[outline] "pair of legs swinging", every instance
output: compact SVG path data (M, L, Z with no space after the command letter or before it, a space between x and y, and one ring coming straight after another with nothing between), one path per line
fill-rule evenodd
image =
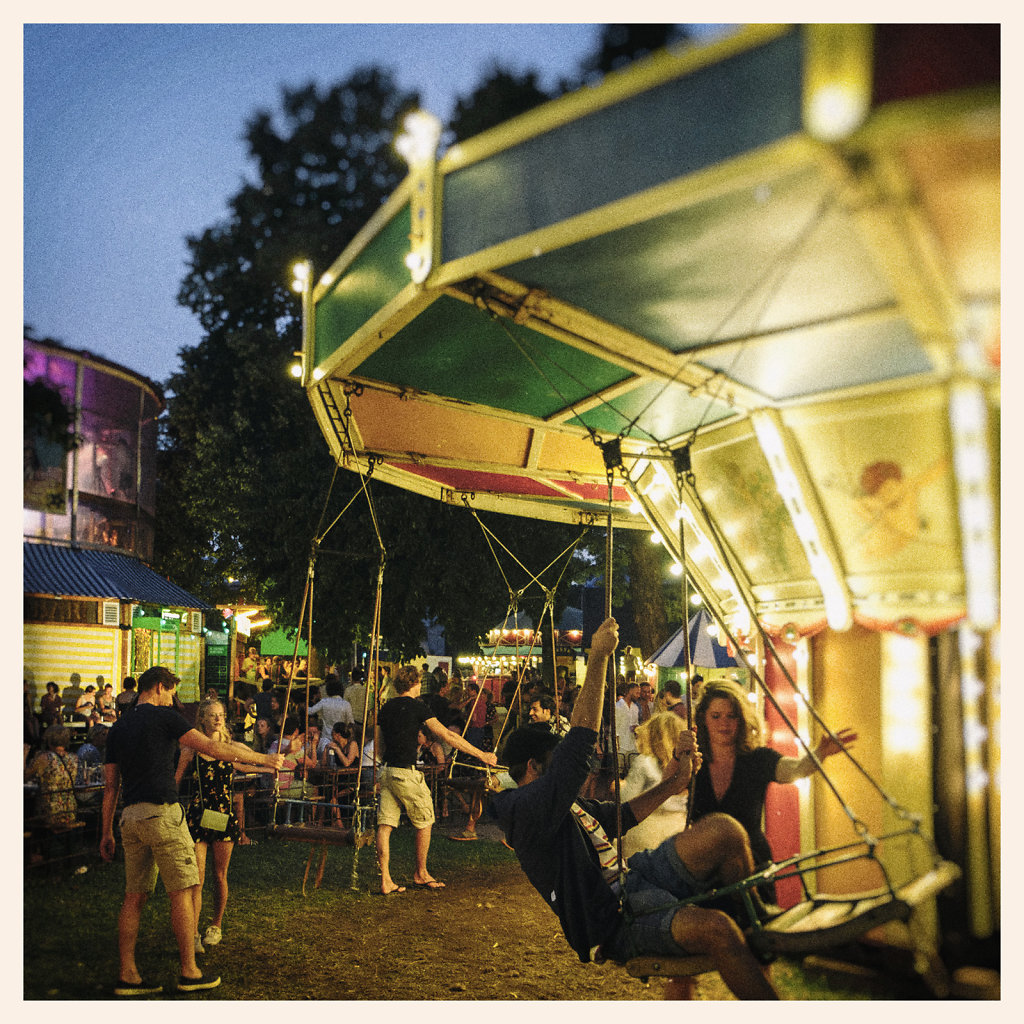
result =
M699 905L683 905L675 909L670 921L671 937L678 949L673 954L707 957L733 995L740 999L775 1000L778 996L765 974L763 966L750 950L738 925L723 911ZM712 813L670 839L679 860L692 877L703 889L729 885L741 881L755 872L747 833L736 820L726 815ZM626 900L644 919L652 906L665 906L665 891L639 881L631 870L626 887ZM635 933L631 956L672 955L666 948L644 950L642 938Z

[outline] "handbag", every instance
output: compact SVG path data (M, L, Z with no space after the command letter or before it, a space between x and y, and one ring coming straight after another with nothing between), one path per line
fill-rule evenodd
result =
M215 831L225 831L230 817L227 813L204 808L199 823L200 827ZM201 767L197 763L196 770L197 786L201 804L205 803L201 791Z

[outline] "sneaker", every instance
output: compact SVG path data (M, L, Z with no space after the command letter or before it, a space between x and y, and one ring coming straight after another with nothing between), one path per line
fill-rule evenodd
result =
M197 933L194 937L194 950L196 954L204 954L205 950L200 936Z
M119 978L114 987L114 996L132 996L151 995L160 993L164 990L162 985L151 984L142 979L139 983L127 982Z
M216 945L220 943L222 938L222 932L221 927L210 925L206 930L203 936L203 943L208 946Z
M212 989L219 986L221 982L220 976L207 975L203 974L199 978L193 979L179 976L179 981L177 985L177 990L183 992L189 992Z

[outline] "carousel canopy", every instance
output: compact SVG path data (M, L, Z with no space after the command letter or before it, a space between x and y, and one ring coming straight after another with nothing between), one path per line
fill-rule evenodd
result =
M938 629L966 614L983 626L997 617L997 500L1000 270L1000 114L998 25L750 26L709 46L668 50L454 147L437 160L433 144L416 151L416 120L409 127L409 177L329 269L316 268L305 289L304 385L324 435L340 465L444 501L559 521L612 521L617 528L654 529L709 599L729 615L750 607L768 626L866 625Z

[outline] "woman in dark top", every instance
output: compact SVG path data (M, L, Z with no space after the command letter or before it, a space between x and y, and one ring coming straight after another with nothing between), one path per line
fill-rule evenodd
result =
M695 719L699 748L703 756L703 763L696 777L693 794L692 822L714 811L726 813L737 819L748 833L755 863L760 867L774 858L762 828L765 796L769 782L788 784L815 773L817 766L809 753L800 758L784 757L776 751L761 745L760 725L744 690L733 681L715 680L705 685L696 706ZM856 733L844 728L833 738L827 734L820 739L814 751L820 763L855 741Z
M62 723L64 707L59 688L55 682L49 681L46 685L46 691L41 698L40 705L40 712L44 728L48 726Z

